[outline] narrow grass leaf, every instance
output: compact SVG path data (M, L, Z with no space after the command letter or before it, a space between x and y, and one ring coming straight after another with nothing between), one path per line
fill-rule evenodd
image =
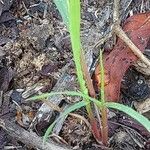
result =
M81 90L85 92L83 93L88 93L88 91L85 85L85 81L83 77L83 74L81 65L80 60L81 56L81 49L80 32L80 0L70 0L72 1L66 0L54 0L54 2L56 5L63 19L63 20L68 28L70 32L71 39L73 52L75 64L76 66L78 79L80 84Z
M57 92L45 93L40 95L34 96L30 98L26 99L26 101L31 101L42 100L48 97L50 97L56 95L64 95L73 96L77 96L88 99L90 98L92 98L87 95L80 93L82 92L70 91L65 91L63 92Z
M109 102L105 105L110 108L116 109L125 113L133 118L141 124L150 132L150 121L145 117L137 112L131 108L122 104L111 102Z
M141 124L150 132L150 121L145 117L137 112L131 108L122 104L110 102L107 102L106 105L109 109L110 108L116 109L125 113L130 116L136 120ZM58 95L65 94L63 95L74 96L79 96L83 98L88 99L93 102L100 108L102 107L102 103L96 99L92 98L87 95L85 95L79 92L73 91L67 91L63 92L53 92L44 94L37 96L35 96L27 100L33 100L33 101L37 100L41 100L50 96ZM75 108L79 109L78 105L79 106L81 106L80 108L86 105L87 104L89 104L84 102L82 100L81 103L77 104L69 109L68 107L69 110L65 110L67 111L63 114L65 116L66 114L72 112L70 111L75 109ZM48 130L45 134L44 138L45 140L47 136L48 137L49 134L47 133L50 133L54 126L57 121L58 120L54 121L48 129Z
M68 0L53 0L55 4L57 7L57 8L59 11L65 24L69 30L69 19L68 6Z
M73 56L75 63L77 72L77 76L79 81L80 87L82 92L84 92L84 94L88 94L88 91L86 87L83 73L81 63L81 48L80 31L80 0L72 0L70 1L69 2L69 26L70 24L69 28L71 40L72 48L73 52Z
M51 134L52 130L57 122L64 117L70 113L76 110L76 109L80 109L82 107L87 106L85 105L89 104L84 101L79 101L81 102L78 102L74 104L68 108L54 121L49 127L46 131L46 132L43 139L43 143L45 143L48 138L49 135Z
M103 80L105 80L104 77L104 67L103 63L102 50L100 50L100 73L101 71L100 75L101 81L101 85L100 90L101 88L100 92L101 90L101 99L102 103L105 103L105 99L104 86L105 81Z
M46 93L36 96L34 96L30 98L26 99L26 101L32 101L43 100L44 99L45 101L45 98L54 96L55 95L63 95L74 96L78 96L83 98L84 99L88 99L92 102L94 102L97 106L101 107L102 105L102 103L96 99L84 94L80 92L72 91L65 91L63 92L56 92Z

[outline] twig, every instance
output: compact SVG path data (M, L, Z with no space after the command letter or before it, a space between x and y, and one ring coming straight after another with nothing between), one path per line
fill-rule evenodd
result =
M147 65L150 66L150 62L148 58L146 58L143 54L135 45L128 37L119 25L114 25L113 30L114 28L114 31L120 39L122 39L129 47L134 54L143 62Z
M125 32L124 32L119 24L120 24L119 13L119 4L120 0L114 0L113 19L114 24L113 27L113 32L121 39L125 42L128 47L129 45L129 47L134 54L143 62L147 65L150 66L150 62L149 59L146 58L143 54L135 45L128 37Z
M119 16L119 7L120 5L119 4L120 0L114 0L113 11L113 22L116 23L116 21L119 25L119 19L120 21Z
M84 120L84 122L87 126L90 130L91 129L91 125L90 124L86 118L80 115L73 113L69 113L70 116L81 119L83 122Z
M134 129L133 129L130 127L123 124L117 122L109 121L110 124L113 124L121 126L123 128L125 128L132 131L133 132L135 132L139 137L140 135L140 139L141 137L143 141L144 139L145 143L147 140Z
M43 142L42 138L38 136L33 132L30 131L30 132L22 128L13 122L9 121L8 119L4 120L0 119L0 127L2 127L14 140L14 138L19 141L20 141L30 147L36 148L42 150L55 150L53 149L60 150L69 150L69 148L66 148L63 146L62 145L60 146L49 140L48 141L47 143L46 141L44 145L42 144Z
M144 148L144 142L141 144L138 140L138 138L137 140L135 136L132 135L134 134L127 129L125 129L125 130L136 144L141 148Z
M103 37L97 42L96 43L93 47L93 49L95 48L99 48L97 47L101 45L111 37L112 37L112 32L109 32L108 34Z

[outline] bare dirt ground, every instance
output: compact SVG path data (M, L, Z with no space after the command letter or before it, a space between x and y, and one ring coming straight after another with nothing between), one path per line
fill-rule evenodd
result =
M0 149L32 150L37 149L41 149L42 137L49 125L57 118L59 114L56 110L60 108L65 109L71 104L81 99L62 96L51 97L51 101L56 105L52 106L50 103L36 102L28 102L26 99L36 94L53 91L73 90L78 88L76 81L75 70L73 61L69 34L52 0L2 0L0 3L0 123ZM44 149L66 149L70 147L73 149L94 150L98 149L127 150L146 150L150 149L150 134L141 126L127 116L119 112L114 111L110 111L109 118L109 147L105 147L97 143L94 139L90 130L86 110L83 108L75 112L78 116L68 116L65 120L61 120L54 129L50 139L59 145L52 144ZM82 0L81 5L82 5L81 36L83 48L86 53L87 63L92 76L95 69L100 48L104 48L105 52L109 53L115 44L114 36L110 38L105 42L100 44L100 40L104 38L111 30L112 20L113 0L105 1L107 0ZM128 69L122 81L120 101L132 107L150 119L150 97L149 93L150 77L149 69L145 68L140 61ZM121 25L131 15L139 13L144 13L150 11L150 0L122 0L120 6ZM145 56L150 57L150 42L145 51ZM30 137L26 137L27 133Z

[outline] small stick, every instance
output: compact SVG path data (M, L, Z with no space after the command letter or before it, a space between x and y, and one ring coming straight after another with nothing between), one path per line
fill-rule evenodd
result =
M120 5L119 4L120 0L114 0L113 11L113 21L114 23L118 23L118 25L120 21L119 16L119 7Z
M15 140L20 141L30 147L35 148L42 150L71 150L66 147L66 149L61 143L61 146L60 146L49 140L43 145L43 141L41 137L37 136L34 132L30 131L30 132L22 128L16 124L14 123L16 122L12 122L7 119L6 120L0 119L0 127L2 127L6 132L8 134L14 139L17 139Z
M148 58L146 58L143 54L135 45L128 37L119 25L114 25L113 30L114 28L114 31L120 39L122 39L129 47L136 56L143 62L147 65L150 66L150 62Z
M114 10L113 15L113 21L114 23L113 28L113 32L121 39L125 42L128 47L129 45L129 47L134 54L143 62L147 65L150 66L150 62L148 58L146 58L143 54L128 37L122 29L120 25L118 24L120 24L119 13L119 4L120 0L114 0L114 5L113 12Z

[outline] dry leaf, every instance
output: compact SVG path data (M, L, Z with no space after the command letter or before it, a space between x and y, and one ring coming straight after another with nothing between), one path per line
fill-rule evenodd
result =
M127 45L120 39L119 38L114 48L104 59L105 77L108 80L106 81L105 82L105 93L107 101L113 101L115 102L119 100L120 92L121 81L126 71L133 63L134 62L138 60L138 59L133 53ZM148 13L138 14L128 18L124 24L124 25L123 29L128 36L137 47L143 52L147 45L150 37L150 12ZM95 78L98 83L97 85L99 88L100 84L100 75L99 66L98 66L95 71Z

